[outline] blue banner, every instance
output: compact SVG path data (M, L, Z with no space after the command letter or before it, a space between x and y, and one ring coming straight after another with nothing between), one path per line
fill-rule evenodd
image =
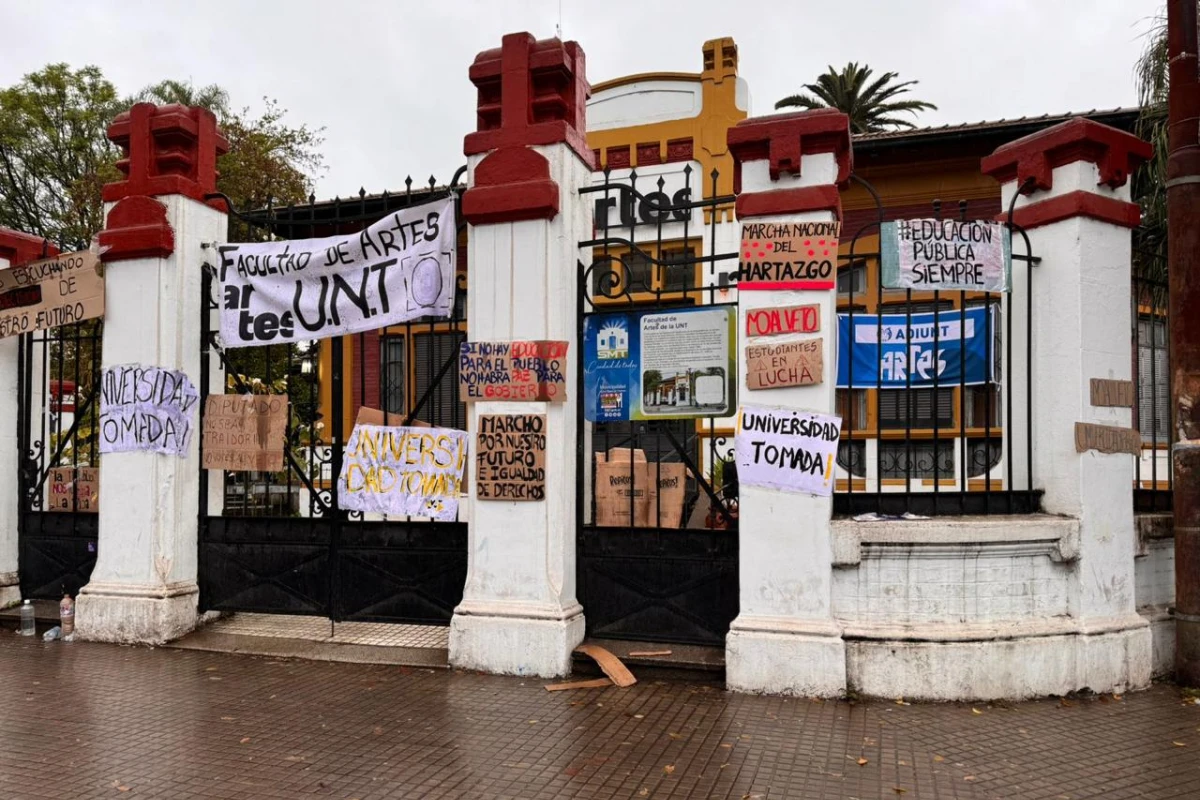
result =
M1000 346L996 314L983 307L974 307L962 312L957 310L925 313L880 315L854 314L852 332L850 314L838 314L838 345L837 388L927 388L936 386L977 385L995 381Z

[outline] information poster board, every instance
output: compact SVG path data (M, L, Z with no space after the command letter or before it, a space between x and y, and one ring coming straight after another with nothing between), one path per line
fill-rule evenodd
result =
M715 417L730 416L736 407L736 310L728 305L706 307L591 315L586 318L584 329L584 397L586 419L594 422Z

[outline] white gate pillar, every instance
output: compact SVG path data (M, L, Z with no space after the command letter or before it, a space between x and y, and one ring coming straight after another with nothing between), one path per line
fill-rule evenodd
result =
M201 353L202 263L211 256L202 244L226 241L226 214L203 201L205 194L215 190L217 157L229 148L211 113L202 109L138 104L112 122L107 135L126 152L120 166L127 179L104 186L107 220L100 239L106 269L106 306L101 367L132 363L182 371L199 387ZM80 638L100 641L161 643L191 631L197 621L197 543L199 476L199 430L195 429L185 458L142 451L103 454L101 458L98 552L91 580L79 593L76 624Z
M570 672L571 652L584 636L584 617L576 596L576 450L580 434L576 425L578 338L579 242L591 234L590 208L578 191L590 183L593 157L585 142L585 103L588 95L583 52L575 42L537 41L528 33L505 35L501 48L480 53L469 71L478 91L478 131L465 137L470 185L463 198L463 215L469 223L469 337L477 341L556 340L568 342L566 403L518 402L479 402L471 404L467 420L473 437L481 413L543 413L547 414L546 500L537 502L479 501L470 486L469 572L462 603L455 610L450 632L450 662L456 666L497 673L557 676Z
M1136 543L1133 509L1134 455L1076 451L1076 423L1092 423L1131 429L1132 409L1091 404L1091 379L1131 381L1131 230L1140 223L1140 208L1129 200L1128 176L1152 153L1150 145L1125 132L1080 117L1004 145L981 163L983 171L1001 181L1003 209L1017 196L1013 221L1028 232L1032 254L1042 260L1032 271L1032 421L1034 486L1044 489L1043 510L1080 519L1080 541L1070 588L1069 606L1078 631L1069 682L1101 693L1148 685L1151 673L1151 635L1146 622L1136 611L1134 562Z
M739 552L740 609L726 640L726 682L731 690L830 697L843 694L846 686L845 645L832 614L832 498L782 492L741 484L739 499ZM824 110L747 119L729 131L728 140L735 162L738 222L827 222L841 218L839 187L849 181L852 162L848 118L840 112ZM740 358L739 402L835 414L835 381L837 354L836 289L739 291L739 337L743 345L770 342L770 338L744 336L748 309L805 304L818 304L825 375L818 385L748 392L744 348Z
M21 459L25 454L19 452L18 346L19 336L0 338L0 609L16 604L21 600L18 565L19 551L18 530L21 505L19 496ZM4 228L0 228L0 270L58 254L57 248L49 247L44 251L44 239Z

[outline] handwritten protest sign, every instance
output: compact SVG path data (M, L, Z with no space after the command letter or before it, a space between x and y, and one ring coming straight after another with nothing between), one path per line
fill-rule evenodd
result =
M815 333L820 331L820 306L815 304L749 309L746 313L746 327L745 331L747 336L769 336L799 333Z
M1009 292L1011 267L1010 239L1005 224L979 220L965 221L925 219L887 221L880 226L882 281L884 288L937 290L956 289L991 292Z
M824 222L778 223L741 223L740 257L737 289L742 290L770 290L793 289L826 290L835 288L840 221Z
M210 395L206 400L202 433L202 468L232 471L278 471L283 469L285 435L288 418L288 398L284 395L230 395Z
M0 338L46 329L104 316L104 280L101 274L97 254L82 250L0 271Z
M50 475L50 495L48 503L48 511L57 512L73 512L98 513L99 469L91 467L75 468L52 468Z
M747 375L747 388L753 390L769 389L819 384L823 382L823 338L816 338L797 342L762 345L750 345L746 347Z
M453 200L449 198L393 212L361 232L328 238L224 245L220 247L221 335L226 347L243 347L321 338L376 329L422 317L449 317L454 302L456 230Z
M183 372L133 364L104 368L101 381L100 450L101 454L141 450L185 456L192 433L192 411L198 399L198 391Z
M1090 399L1091 405L1099 407L1115 407L1132 408L1134 404L1134 386L1132 381L1103 379L1092 378L1090 382Z
M1140 432L1136 429L1090 423L1076 422L1075 427L1075 437L1076 451L1081 453L1090 450L1110 454L1117 453L1140 454L1143 446Z
M480 500L538 501L545 497L546 414L522 414L518 415L479 415L476 439L476 496Z
M799 410L744 406L739 411L735 442L739 485L766 487L821 496L831 496L841 425L840 417Z
M467 456L467 432L455 429L365 425L356 425L348 442L338 483L338 498L342 509L397 515L425 516L444 521L452 521L456 518Z
M463 402L488 401L535 401L564 402L566 398L566 359L568 343L564 341L517 341L513 342L463 342L460 346L459 370L460 384L460 397Z

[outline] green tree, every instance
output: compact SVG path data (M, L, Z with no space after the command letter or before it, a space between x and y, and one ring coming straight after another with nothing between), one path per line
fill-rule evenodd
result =
M1168 153L1168 115L1167 102L1169 83L1166 18L1164 11L1152 18L1150 29L1146 32L1143 51L1135 67L1140 109L1136 133L1154 146L1153 158L1132 176L1131 189L1133 198L1142 208L1142 223L1135 235L1134 267L1140 275L1158 281L1166 281L1167 249L1167 216L1165 183Z
M123 106L114 86L104 78L99 68L89 66L74 71L67 64L53 64L26 76L16 85L0 90L0 225L43 237L70 250L84 246L103 225L100 191L104 183L119 178L115 165L118 153L105 136L106 127Z
M936 110L937 106L928 102L912 99L897 99L907 93L919 82L915 80L896 82L899 73L887 72L872 81L873 70L869 66L850 61L840 72L830 65L826 73L819 75L816 82L804 85L806 91L786 97L776 103L775 108L797 107L807 109L832 108L842 111L850 118L850 128L853 133L868 133L901 128L910 129L915 127L915 123L899 115L908 114L915 116L921 111Z

